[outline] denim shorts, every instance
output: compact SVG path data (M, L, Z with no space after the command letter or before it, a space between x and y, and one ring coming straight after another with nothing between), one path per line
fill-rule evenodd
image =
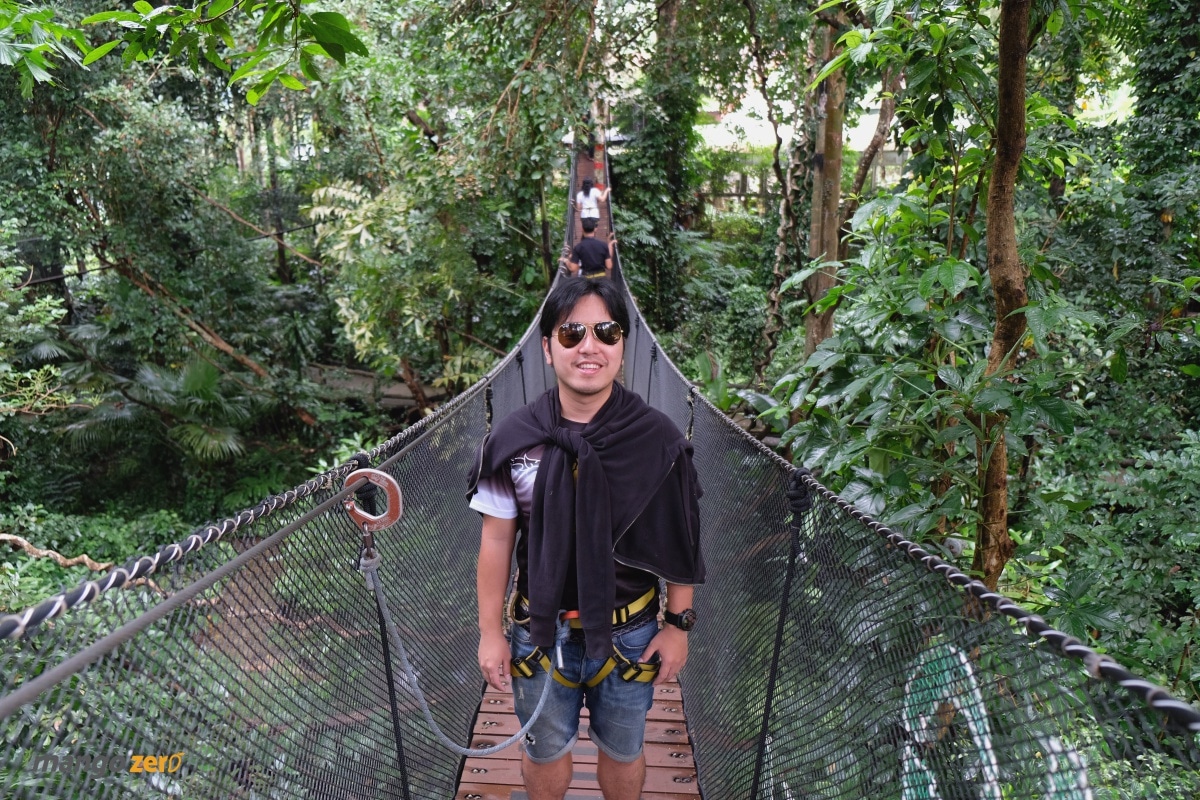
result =
M626 763L636 760L643 750L646 716L652 705L654 690L653 682L624 681L616 668L596 687L569 688L550 677L540 665L531 665L534 669L533 677L513 677L514 706L523 726L536 708L546 682L550 684L550 694L534 725L527 733L523 744L526 755L533 763L549 763L557 760L570 751L578 737L580 712L585 702L589 712L589 736L599 749L615 761ZM581 685L598 672L607 659L585 659L583 631L574 630L562 647L562 676ZM635 662L658 632L657 618L649 614L644 622L614 630L613 642L625 657ZM512 625L510 646L513 658L523 658L534 650L527 627ZM546 653L557 667L555 651L551 648Z

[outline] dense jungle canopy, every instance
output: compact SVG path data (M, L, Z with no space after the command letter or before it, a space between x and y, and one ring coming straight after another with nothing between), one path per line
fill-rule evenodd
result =
M193 526L258 501L391 434L481 377L527 326L557 267L570 145L599 124L622 133L611 164L615 221L627 280L673 357L718 405L860 507L1184 698L1200 701L1200 528L1193 508L1200 491L1200 356L1196 344L1200 273L1200 14L1189 0L777 2L767 0L295 2L219 0L194 7L70 0L37 5L0 0L0 538L0 610L16 610L108 563L180 537ZM702 125L751 98L763 106L775 147L735 150L704 147ZM767 180L754 202L718 203L733 175L762 172ZM848 149L845 131L868 113L880 121L865 150ZM898 181L870 180L884 150L904 156Z

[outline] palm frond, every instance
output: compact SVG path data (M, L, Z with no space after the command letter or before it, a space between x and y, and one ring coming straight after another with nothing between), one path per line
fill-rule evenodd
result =
M194 358L185 365L180 375L179 388L184 395L199 396L209 399L217 397L221 375L218 369L208 361L198 358Z
M170 436L196 458L203 461L220 461L243 454L245 450L237 431L226 427L219 428L190 423L185 423L171 428Z
M66 357L70 354L60 343L52 339L44 339L32 344L25 352L22 357L22 361L26 363L41 361L48 361Z

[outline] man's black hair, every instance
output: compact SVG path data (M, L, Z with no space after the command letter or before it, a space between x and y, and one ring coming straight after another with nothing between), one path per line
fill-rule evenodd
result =
M583 231L587 233L594 233L597 226L597 218L585 217L581 219L581 226Z
M582 299L588 295L595 295L600 298L610 313L612 320L617 322L627 335L630 329L629 311L622 291L612 280L605 278L588 279L584 278L562 277L558 281L546 300L539 320L539 328L542 336L548 338L554 335L555 329L571 312Z

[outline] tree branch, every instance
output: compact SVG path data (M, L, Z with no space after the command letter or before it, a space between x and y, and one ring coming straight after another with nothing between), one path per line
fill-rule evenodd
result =
M554 19L554 8L546 10L540 22L530 47L529 53L524 61L514 72L512 77L493 106L489 119L484 129L485 139L491 131L493 121L501 105L508 96L517 79L532 63L537 53L540 42L547 30L550 22Z
M38 548L22 537L12 534L0 533L0 542L8 542L16 549L20 550L35 558L49 558L64 568L82 565L93 571L104 571L109 569L113 566L113 562L96 562L87 555L83 554L68 558L55 551Z
M588 34L584 44L583 52L578 65L575 76L576 81L580 80L585 65L591 42L594 36L596 24L596 17L595 12L596 4L596 0L593 1L589 9L589 15L590 21Z
M189 328L195 332L211 346L229 356L261 378L266 379L270 377L268 371L254 360L238 352L227 342L206 325L194 319L189 309L173 297L167 289L143 271L133 265L131 260L126 257L119 257L116 262L109 261L105 252L99 250L96 254L101 263L114 268L124 277L149 296L166 301L164 305Z
M420 130L426 137L432 145L435 151L439 151L438 134L414 109L410 109L405 114L405 118Z
M423 413L429 409L429 403L419 378L407 356L402 356L400 360L401 368L401 375L402 379L409 389L412 394L419 411Z
M474 342L484 347L494 353L500 356L507 355L506 351L500 349L470 334L454 329L450 329L450 332Z
M863 151L842 217L840 228L844 229L858 208L862 189L873 162L885 141L895 114L896 94L899 90L902 71L885 70L882 83L882 97L877 125L871 141Z
M325 268L324 264L299 251L292 246L287 244L280 233L264 229L245 219L232 210L207 195L196 187L185 183L184 186L195 193L206 202L229 216L236 221L254 230L265 238L270 238L303 260L317 267Z

